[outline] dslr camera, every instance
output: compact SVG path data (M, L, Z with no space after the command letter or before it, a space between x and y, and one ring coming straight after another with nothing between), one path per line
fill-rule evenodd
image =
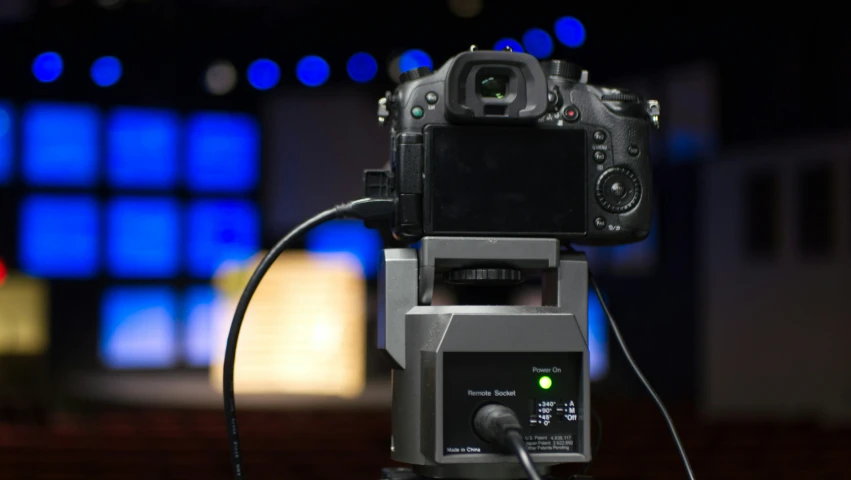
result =
M391 128L390 170L366 170L364 178L366 196L392 198L397 202L391 227L394 238L411 244L425 236L488 237L546 237L577 244L612 245L640 241L648 236L652 217L652 190L649 136L651 124L658 128L659 103L623 89L597 86L587 83L588 72L571 63L557 59L542 63L529 54L509 51L477 51L475 47L454 57L433 73L427 66L403 72L400 85L379 101L379 122Z

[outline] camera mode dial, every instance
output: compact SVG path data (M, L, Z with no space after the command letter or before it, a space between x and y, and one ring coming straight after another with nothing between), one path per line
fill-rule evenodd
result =
M565 78L574 81L579 81L582 77L582 67L572 63L562 60L551 60L544 65L547 76L556 76Z
M430 75L432 71L429 67L425 66L421 66L404 72L400 76L400 82L403 83L410 81Z
M633 171L623 166L617 166L609 169L603 172L598 179L596 185L596 198L601 207L605 210L611 213L624 213L635 207L639 201L641 196L641 186L637 177Z

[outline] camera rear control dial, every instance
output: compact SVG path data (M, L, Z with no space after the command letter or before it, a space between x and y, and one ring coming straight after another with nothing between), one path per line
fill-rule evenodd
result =
M641 186L638 178L632 170L622 166L617 166L604 171L599 177L596 184L596 198L601 207L605 210L611 213L623 213L628 211L635 207L639 201L641 196Z

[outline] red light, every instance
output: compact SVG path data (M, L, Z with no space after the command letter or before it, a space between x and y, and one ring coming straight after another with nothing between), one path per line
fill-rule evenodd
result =
M1 287L4 283L6 279L7 275L7 270L5 265L2 259L0 259L0 285Z
M572 117L575 116L576 112L573 110L569 110L568 113L568 115Z

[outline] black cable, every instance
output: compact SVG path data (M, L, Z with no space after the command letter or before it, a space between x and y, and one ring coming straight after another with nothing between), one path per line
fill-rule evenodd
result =
M504 405L498 404L489 404L480 408L476 413L473 419L474 431L484 440L500 446L514 454L518 459L530 480L542 480L526 447L522 433L522 426L519 419L512 409Z
M388 199L361 199L334 207L316 215L295 228L275 244L261 260L245 286L237 305L227 339L223 365L223 396L227 431L235 480L243 480L244 476L236 416L234 385L234 370L236 351L239 333L251 299L264 276L284 250L290 247L293 241L315 226L336 218L351 217L366 220L385 218L393 212L394 202Z
M609 309L603 298L601 291L589 269L589 280L608 320L612 330L627 360L637 376L654 401L664 417L675 443L690 480L695 480L695 478L690 462L671 418L666 408L661 400L641 371L632 357Z
M524 439L520 431L518 430L511 430L506 433L505 438L506 446L514 453L530 480L542 480L536 468L526 447Z
M596 426L594 444L592 448L592 460L597 457L600 447L602 440L603 427L601 418L597 412L597 411L592 408L591 411L594 422ZM585 475L590 467L592 462L587 462L583 467L580 472L581 475Z

